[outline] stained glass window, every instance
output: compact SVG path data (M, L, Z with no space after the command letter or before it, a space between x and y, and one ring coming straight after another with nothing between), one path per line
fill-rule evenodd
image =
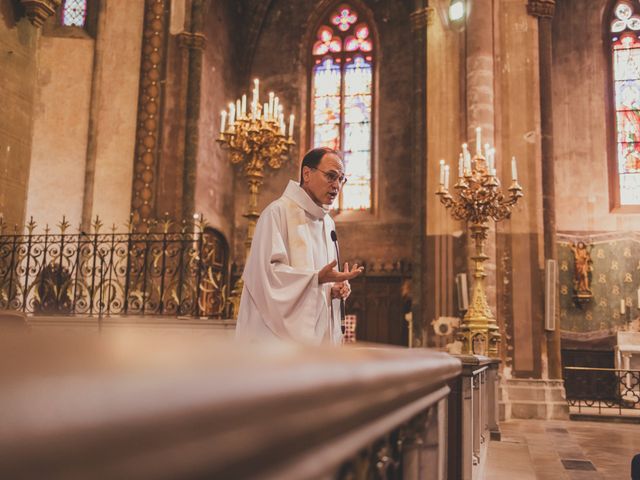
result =
M84 27L86 22L87 0L64 0L63 3L61 17L62 26L71 26Z
M616 157L620 205L640 205L640 37L640 17L631 3L621 1L614 8L614 17L611 23L611 45L612 49L616 142L617 146Z
M369 25L361 19L357 12L347 4L342 4L327 17L323 25L318 28L312 50L314 65L312 71L312 139L314 147L326 146L343 152L347 180L338 203L341 210L369 210L372 205L372 110L373 88L373 61L374 45Z

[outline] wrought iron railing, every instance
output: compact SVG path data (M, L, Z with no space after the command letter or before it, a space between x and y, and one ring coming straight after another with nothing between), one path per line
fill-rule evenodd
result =
M577 407L578 413L595 414L613 414L622 415L626 413L640 415L640 370L630 370L606 368L564 367L564 373L565 388L569 407Z
M47 226L42 233L35 233L36 225L33 219L27 224L24 233L19 233L17 228L10 234L5 223L0 222L0 308L20 311L29 314L72 315L154 315L212 317L225 317L227 310L227 296L229 275L228 250L224 237L201 220L177 223L167 219L149 224L144 230L128 226L126 233L118 233L114 225L109 233L101 233L102 224L97 217L92 226L92 233L71 233L69 224L64 218L55 234Z

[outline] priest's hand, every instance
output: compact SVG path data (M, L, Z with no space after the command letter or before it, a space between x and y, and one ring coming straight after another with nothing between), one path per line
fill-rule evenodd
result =
M345 263L344 271L340 272L333 269L338 263L334 260L321 269L318 274L318 280L319 284L329 283L330 282L337 283L347 281L355 278L363 272L363 267L359 267L356 263L350 270L348 263Z
M346 300L350 296L351 290L350 283L347 281L342 282L334 283L331 290L331 295L332 299L341 299Z

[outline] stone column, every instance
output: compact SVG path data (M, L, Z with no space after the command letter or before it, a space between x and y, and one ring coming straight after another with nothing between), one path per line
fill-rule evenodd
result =
M106 6L104 2L99 2L98 7L96 31L96 37L94 42L93 57L93 73L91 81L91 99L89 116L85 170L85 175L82 210L81 217L81 230L86 232L89 231L92 219L94 198L97 154L97 144L100 103L100 92L101 78L103 71L103 53L106 49L100 44L102 39L101 35L106 19Z
M413 222L412 239L412 256L413 260L412 277L412 320L414 324L413 332L416 338L411 345L422 346L423 331L428 327L424 315L424 300L425 296L424 281L424 249L426 237L426 198L427 126L426 121L427 83L427 25L430 11L426 0L414 0L414 9L411 16L413 66L413 99L412 130L411 134L412 142L412 207L411 217Z
M539 64L540 88L540 114L542 179L543 220L544 228L544 253L545 259L557 259L555 203L555 185L554 162L553 133L552 71L552 20L555 8L555 0L529 0L527 8L529 14L538 18ZM562 379L559 318L559 302L556 302L555 322L556 330L546 332L546 345L548 357L548 374L551 379ZM544 292L544 275L540 287Z
M495 116L494 97L494 41L493 18L493 0L474 0L473 2L467 1L468 11L465 30L466 50L466 138L472 156L476 150L476 128L480 127L482 131L482 144L488 143L494 145ZM497 320L496 272L497 253L496 249L495 222L489 221L490 228L485 246L485 251L489 258L485 263L485 268L487 275L484 281L485 292L489 305ZM476 253L473 242L468 240L467 258ZM505 161L505 152L497 152L497 161ZM469 272L473 271L474 263L469 260ZM502 344L499 349L504 350L507 346Z
M180 44L183 48L187 48L189 53L186 107L185 146L184 163L182 211L183 219L191 218L196 209L195 198L197 167L197 157L199 138L199 128L202 70L203 52L205 45L205 38L202 32L205 13L204 0L194 0L191 7L190 31L181 33L178 36Z
M159 152L161 127L160 116L161 108L163 67L166 51L166 40L168 29L167 0L146 0L143 33L138 113L137 118L136 141L131 212L133 222L137 224L146 222L152 218L155 213L155 192L156 174Z

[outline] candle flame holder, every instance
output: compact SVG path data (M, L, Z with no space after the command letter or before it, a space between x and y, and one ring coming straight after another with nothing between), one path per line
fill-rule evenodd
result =
M261 186L263 185L267 166L274 170L279 169L287 161L289 151L295 143L292 138L293 130L293 114L289 124L289 135L285 136L285 127L282 106L278 106L278 99L270 93L270 102L264 104L264 108L258 103L258 81L257 81L250 113L246 113L246 97L237 101L237 107L230 103L230 121L225 130L226 111L222 113L221 130L216 141L221 147L229 152L231 164L241 164L247 180L249 195L247 210L243 215L248 221L247 235L244 243L245 249L245 262L248 257L259 214L258 201ZM244 285L241 278L236 283L229 300L233 307L233 316L237 317L241 291Z
M484 262L489 258L485 253L484 249L488 234L490 218L497 222L510 218L513 207L524 194L517 180L513 165L514 177L506 195L500 188L500 182L495 173L495 169L488 167L487 160L478 147L478 151L471 161L461 158L459 177L454 187L455 192L451 194L441 174L440 187L436 193L440 198L441 203L450 210L453 218L467 222L469 233L475 244L475 253L471 258L475 264L473 276L475 280L473 284L471 301L457 334L457 339L463 342L462 352L468 354L480 354L498 358L501 337L497 323L488 304L484 288L485 271ZM465 155L469 155L465 147Z

